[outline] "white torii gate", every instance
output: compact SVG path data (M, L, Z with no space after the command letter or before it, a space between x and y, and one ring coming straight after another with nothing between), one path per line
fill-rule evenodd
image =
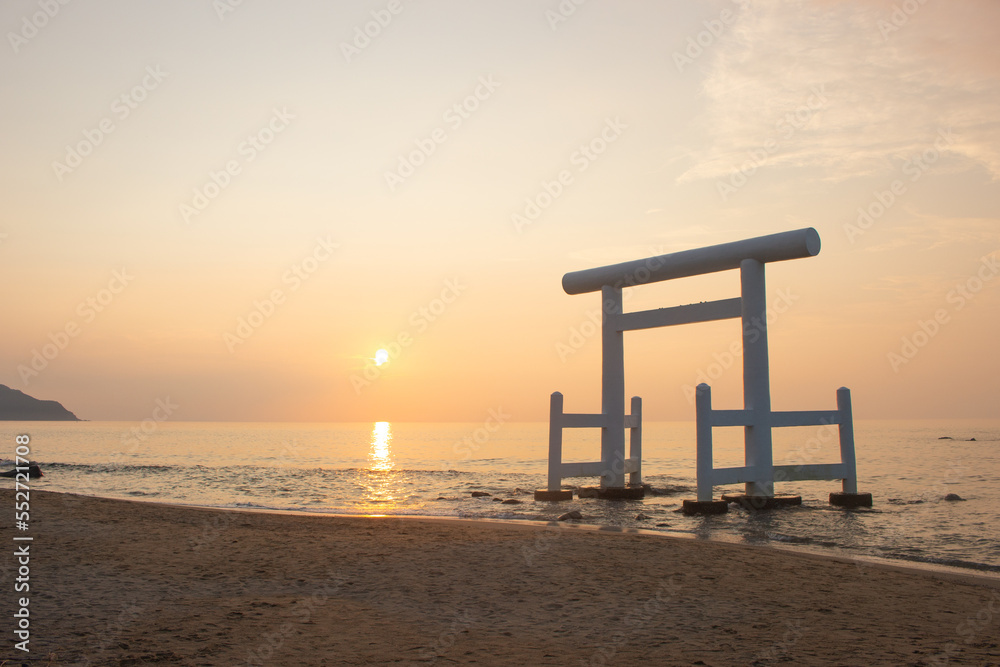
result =
M641 401L633 397L631 416L624 413L624 331L628 331L734 318L742 319L744 410L712 410L709 386L699 384L697 408L698 434L697 462L698 500L684 502L685 512L726 512L727 501L712 501L712 485L744 482L747 496L759 507L774 503L774 480L843 479L843 493L831 494L831 503L847 506L871 505L871 494L857 494L852 421L849 391L843 387L838 393L838 411L771 412L766 316L765 263L816 256L820 250L820 237L815 229L807 228L564 274L562 288L570 295L600 291L602 296L602 410L600 414L564 414L561 393L553 393L550 408L549 458L547 488L534 493L537 500L572 499L572 491L561 490L562 477L600 475L600 487L593 494L608 498L641 498ZM630 313L623 312L622 290L628 287L734 269L741 270L741 297ZM773 466L771 428L835 423L840 426L842 463L777 467ZM745 467L714 470L712 462L712 427L743 425L745 429ZM562 463L562 429L568 427L601 427L601 462ZM625 458L624 428L632 429L630 456ZM630 474L630 485L625 484L625 473Z

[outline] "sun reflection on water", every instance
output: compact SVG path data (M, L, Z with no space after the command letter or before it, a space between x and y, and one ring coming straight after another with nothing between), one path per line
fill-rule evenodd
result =
M366 500L370 507L382 511L398 506L403 498L400 475L394 471L396 463L391 447L392 437L390 422L376 422L373 428L368 456L368 466L364 473L364 482L366 489Z
M390 471L394 468L395 462L393 458L390 446L392 437L391 430L391 426L389 422L376 422L373 429L371 447L369 454L369 469L376 471Z

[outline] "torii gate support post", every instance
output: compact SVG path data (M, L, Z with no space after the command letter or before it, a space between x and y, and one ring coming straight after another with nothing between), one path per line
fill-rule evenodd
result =
M853 414L850 390L844 386L837 390L837 399L838 409L842 416L839 426L839 435L841 459L847 470L848 474L843 480L843 493L857 495L857 483L856 458L853 425Z
M853 414L850 390L845 387L840 387L837 392L838 411L842 414L839 424L841 459L847 471L843 480L843 492L835 492L830 494L829 501L831 505L850 508L863 507L873 507L872 493L858 493L857 488L857 478L856 459L853 424Z
M696 389L696 460L697 500L683 500L682 508L685 514L725 514L728 510L728 501L713 499L713 432L711 388L702 382Z
M555 493L561 490L561 478L560 471L562 456L562 443L563 437L561 419L563 412L563 395L559 392L554 392L550 398L549 457L547 481L547 491Z
M573 494L572 490L562 490L561 485L563 432L564 414L564 398L560 392L554 392L550 398L549 450L548 461L547 488L535 491L535 500L553 501L572 500Z

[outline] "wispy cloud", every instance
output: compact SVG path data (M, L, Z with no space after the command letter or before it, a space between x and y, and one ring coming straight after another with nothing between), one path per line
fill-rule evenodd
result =
M822 167L825 177L836 180L879 172L928 148L940 130L950 128L957 138L947 149L986 169L995 180L1000 180L1000 51L996 47L995 26L1000 25L1000 3L989 1L900 3L889 0L754 0L741 10L732 29L713 46L703 87L705 112L700 122L707 147L692 151L696 161L678 181L729 176L771 140L778 147L757 161L758 166ZM781 121L803 106L816 90L822 90L826 99L791 136ZM903 4L917 6L909 15L900 8Z
M907 212L913 221L907 224L894 226L891 231L891 238L885 242L865 247L863 251L876 253L907 248L918 248L922 251L928 251L949 246L961 245L981 248L1000 246L1000 219L990 218L944 216L921 213L907 206Z

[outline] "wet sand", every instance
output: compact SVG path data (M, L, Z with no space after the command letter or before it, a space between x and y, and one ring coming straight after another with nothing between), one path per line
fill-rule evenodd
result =
M30 654L12 649L18 565L9 546L1 560L6 643L0 655L18 666L26 656L33 665L381 665L385 664L574 665L1000 665L1000 584L996 580L906 570L756 547L548 525L514 525L486 522L286 515L191 508L32 491L30 532L23 533L12 527L13 491L5 488L0 494L9 511L0 532L10 546L14 535L30 535Z

